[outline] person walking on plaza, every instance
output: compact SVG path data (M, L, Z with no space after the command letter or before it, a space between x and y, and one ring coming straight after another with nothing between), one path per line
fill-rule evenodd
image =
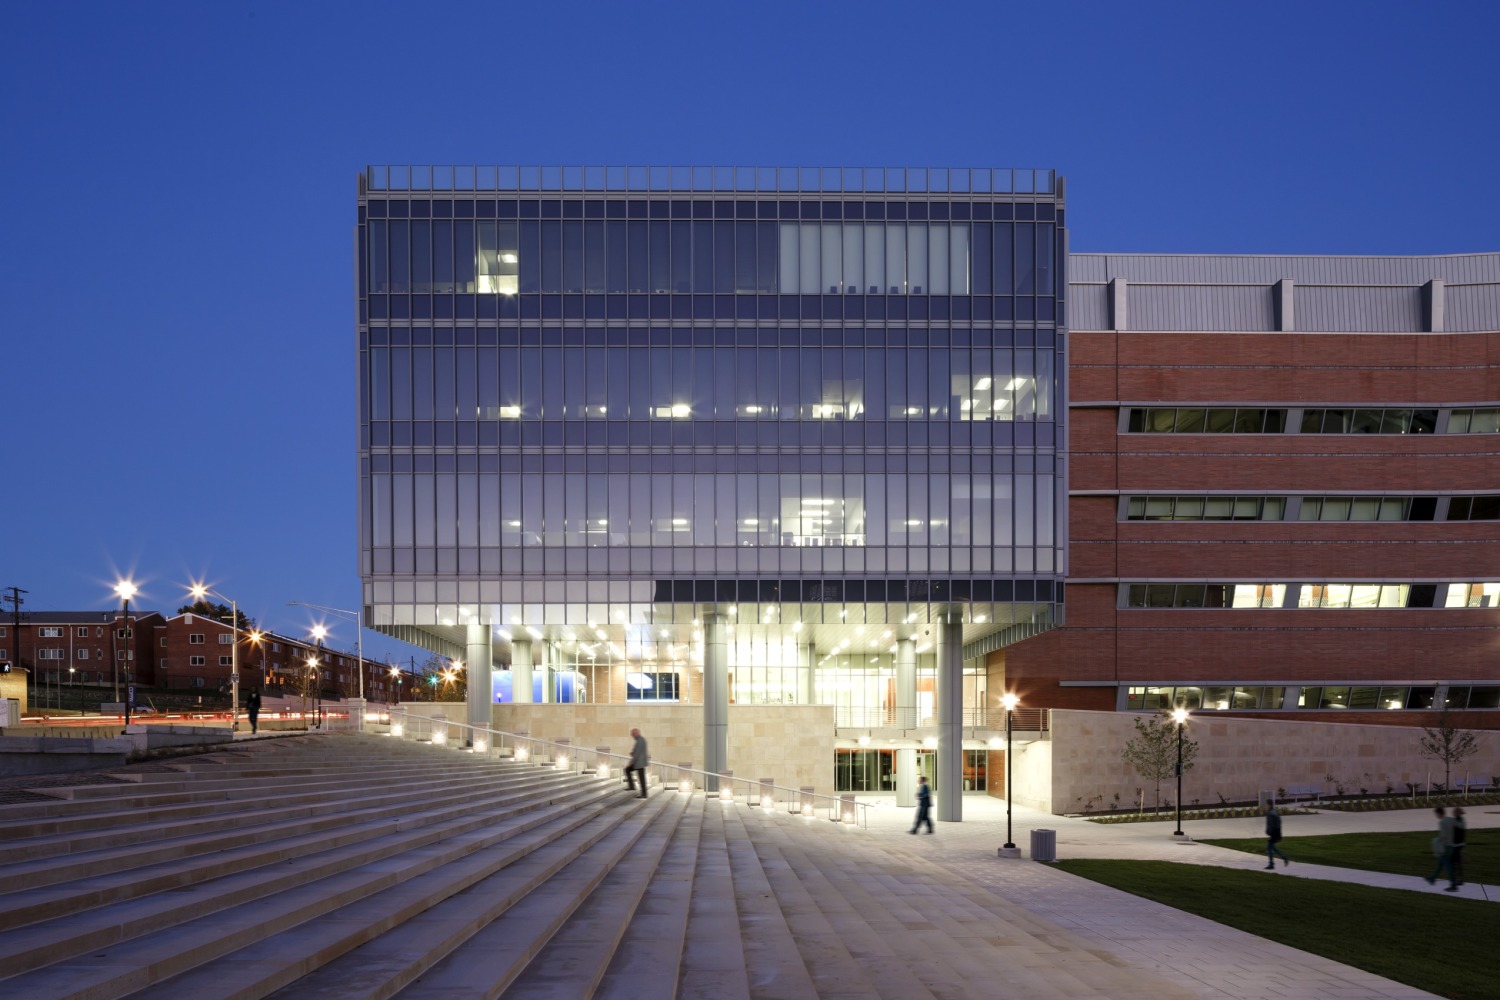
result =
M247 698L247 714L251 729L252 734L257 733L258 725L258 719L261 703L261 697L258 689L252 688Z
M1454 827L1454 844L1452 860L1452 874L1454 884L1461 887L1464 883L1463 858L1466 838L1466 823L1463 807L1457 806L1453 809Z
M1274 869L1274 862L1276 857L1281 857L1284 866L1289 866L1289 859L1281 851L1277 845L1282 838L1282 819L1273 801L1269 806L1265 816L1266 821L1265 828L1267 839L1266 851L1268 862L1266 869Z
M647 789L646 768L649 761L647 743L639 729L631 729L631 735L634 741L631 753L630 761L625 770L627 784L630 790L635 791L635 777L639 776L640 786L639 798L647 798Z
M1451 884L1444 891L1456 892L1459 888L1454 869L1455 837L1457 821L1454 817L1446 816L1444 807L1438 806L1433 810L1439 819L1438 831L1432 842L1434 855L1437 859L1437 864L1432 874L1426 877L1428 884L1433 884L1446 867Z
M916 834L923 824L926 823L928 835L934 833L934 826L930 816L931 800L931 792L925 776L920 776L916 794L917 800L917 810L915 823L909 833Z

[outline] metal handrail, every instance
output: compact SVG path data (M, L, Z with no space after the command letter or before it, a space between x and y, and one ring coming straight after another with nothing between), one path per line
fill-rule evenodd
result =
M915 708L858 708L838 707L835 716L835 728L873 729L878 728L913 729L933 728L938 724L935 716L919 717ZM962 724L965 729L984 729L992 726L1002 731L1005 723L1004 709L963 708ZM1013 729L1046 732L1050 727L1049 710L1042 708L1019 707L1013 710Z
M744 799L747 805L757 805L769 811L774 809L777 801L785 802L789 812L811 817L820 808L827 809L830 821L867 828L868 804L854 800L853 795L833 795L796 789L750 778L653 761L646 770L655 772L660 786L675 782L679 790L692 791L695 784L707 792L713 784L721 801L737 801L734 790L736 783L745 785ZM489 755L511 743L518 760L534 761L539 748L550 748L555 758L566 758L569 772L578 773L598 772L597 762L604 758L629 763L630 756L517 733L511 733L449 720L414 714L393 708L389 713L392 732L400 738L419 739L417 731L424 723L428 729L428 740L436 745L448 744L448 730L468 731L474 752ZM582 766L582 756L592 754L597 766L588 768ZM481 748L480 733L485 737Z

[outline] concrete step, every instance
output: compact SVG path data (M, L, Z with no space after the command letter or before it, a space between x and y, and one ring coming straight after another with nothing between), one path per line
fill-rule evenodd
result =
M355 790L351 795L284 795L276 805L241 804L232 811L226 803L194 808L187 817L177 817L178 810L141 812L129 810L102 813L76 834L41 835L8 842L0 877L11 873L16 882L0 883L17 887L45 885L49 869L37 863L39 859L65 857L72 861L85 853L135 846L175 853L177 838L220 838L204 845L211 850L257 841L259 825L294 820L313 820L324 816L324 823L355 806L376 813L405 810L416 797L435 805L444 802L480 801L509 789L525 789L568 780L565 772L534 771L531 775L471 775L463 780L423 783L375 796Z
M505 997L521 1000L585 998L593 995L660 864L693 797L689 795L661 793L652 804L659 807L646 832L618 858L584 899L579 892L581 880L591 879L597 863L593 857L577 863L503 918L505 923L525 922L525 909L557 890L574 893L574 900L563 899L557 913L577 907L504 990ZM440 966L401 997L407 1000L420 996L419 986L430 994L443 978ZM479 938L449 956L441 965L461 968L479 956L464 954L475 951Z
M427 868L421 879L404 879L313 920L246 944L137 994L140 998L223 997L261 997L283 988L298 996L386 997L483 924L487 908L501 912L526 896L620 825L634 808L610 793L587 807L574 809L544 827L511 836ZM368 943L364 961L339 961ZM277 955L276 964L264 962L265 954ZM336 965L338 973L322 972Z
M129 970L119 962L157 964L150 977L153 981L240 947L232 942L251 943L460 858L516 837L547 838L532 832L566 828L582 810L614 797L611 790L580 787L577 793L536 800L534 809L498 818L484 813L406 831L400 821L389 821L391 833L313 854L300 854L289 844L286 857L273 866L238 871L211 881L102 906L91 911L10 930L0 940L0 976L25 972L45 983L60 974L58 962L82 976L91 972L100 984L119 983ZM82 956L92 951L105 952L89 959ZM50 984L35 995L50 995Z
M734 895L744 949L744 963L752 996L780 1000L817 1000L819 991L773 891L761 859L747 834L742 814L755 811L747 806L722 809L725 840L734 887ZM818 970L819 982L837 978L840 983L850 983L850 974L860 972L849 958L842 970L834 968L829 955L821 958Z
M409 929L403 928L400 942L394 945L406 965L399 993L379 992L379 996L397 995L405 1000L456 997L491 998L510 993L508 987L535 959L571 915L594 893L606 876L631 853L646 832L667 814L674 819L680 806L663 794L648 802L617 793L619 800L609 827L589 832L589 839L562 865L538 853L450 901L442 910L414 920L410 929L418 935L415 950L405 942ZM478 929L469 937L428 948L419 968L416 953L428 939L435 944L444 924L456 920ZM300 982L286 993L302 995Z
M705 807L721 808L701 794L687 796L686 810L672 834L663 857L623 934L594 995L601 1000L672 1000L677 996L679 974L693 889Z
M36 888L20 888L0 895L0 930L6 929L168 889L178 889L237 871L278 862L292 853L308 854L373 838L396 828L406 831L467 818L519 814L543 796L553 798L581 782L561 777L548 783L518 782L479 796L464 794L456 800L421 801L421 810L414 812L410 801L376 810L333 812L310 818L266 824L238 831L233 836L211 833L180 837L164 843L71 856L35 870L17 873L12 882L28 881L38 883Z
M935 995L911 970L908 962L891 957L892 942L871 927L864 914L849 904L818 866L807 861L811 855L830 862L857 849L858 832L823 821L776 814L741 819L755 830L754 846L782 913L821 996L881 997L885 1000L930 1000ZM810 844L805 852L791 846L791 841Z
M247 777L231 769L209 771L162 781L97 784L38 789L44 793L72 802L107 798L123 805L148 806L157 802L190 801L205 798L235 798L284 779L274 775ZM300 785L309 792L322 788L345 788L380 772L373 766L364 770L344 770L310 775ZM393 781L408 778L436 780L467 773L464 762L454 762L446 766L440 765L410 767L390 776ZM492 765L496 770L513 769L522 766L497 762Z
M745 947L742 939L727 848L725 843L723 811L736 806L712 802L705 809L683 948L681 952L678 991L684 997L714 997L720 1000L749 1000L751 994L745 964Z

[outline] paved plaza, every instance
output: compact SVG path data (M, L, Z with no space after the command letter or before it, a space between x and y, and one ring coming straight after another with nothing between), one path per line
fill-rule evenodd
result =
M997 858L1005 829L1004 801L976 794L965 798L966 823L938 823L936 835L908 835L912 811L872 799L864 830L659 786L643 801L609 779L370 735L311 734L248 739L208 754L41 782L32 793L6 781L0 823L8 851L0 876L0 995L60 997L332 997L719 998L949 1000L998 995L1009 999L1410 998L1428 994L1022 859ZM1059 858L1132 858L1257 868L1260 857L1171 838L1171 822L1104 825L1016 809L1015 841L1026 848L1034 826L1055 829ZM1287 835L1429 828L1430 811L1289 815ZM1294 863L1263 877L1336 878L1416 892L1437 892L1420 879ZM1193 836L1258 836L1259 818L1184 824ZM1500 811L1476 808L1469 814L1475 827L1496 826ZM1467 886L1465 896L1497 898L1496 887Z
M961 874L1041 918L1079 936L1131 967L1149 970L1206 998L1357 997L1426 997L1432 995L1025 859L997 859L995 850L1005 842L1005 801L971 794L964 799L964 823L939 824L936 836L908 836L913 810L897 808L891 798L870 798L870 832L894 851L916 854ZM1156 860L1254 870L1263 869L1264 857L1201 843L1195 839L1262 837L1264 820L1260 817L1184 822L1185 842L1173 838L1174 822L1103 824L1014 806L1012 821L1015 843L1028 855L1032 829L1055 829L1058 858ZM1424 830L1434 826L1430 808L1362 813L1330 811L1289 814L1283 819L1287 838L1343 833ZM1350 882L1379 887L1500 902L1500 887L1468 883L1455 895L1423 881L1426 868L1407 876L1293 862L1264 875L1268 878L1296 877ZM1469 809L1466 819L1472 828L1500 828L1500 809Z

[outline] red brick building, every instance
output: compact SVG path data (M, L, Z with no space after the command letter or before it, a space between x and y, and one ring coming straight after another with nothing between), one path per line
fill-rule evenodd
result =
M19 629L8 614L0 624L0 662L11 664L12 673L32 673L38 677L46 676L49 683L107 685L117 682L123 685L127 677L123 666L128 661L138 684L154 684L152 646L155 630L165 621L161 613L152 611L131 612L128 625L118 610L104 611L70 612L40 611L26 613ZM18 646L19 658L14 657Z
M156 686L168 689L228 687L230 677L234 642L238 640L241 689L257 686L300 690L310 659L316 657L320 679L316 682L326 697L355 697L359 695L358 656L326 646L319 650L315 642L253 629L232 629L227 622L199 614L181 613L157 625L153 650ZM397 680L392 678L387 664L365 659L364 696L369 701L388 702L395 700Z
M318 655L321 666L319 686L326 697L356 697L359 690L356 655L328 646L319 651L315 642L252 629L233 630L225 621L185 612L169 618L156 611L131 612L128 629L118 610L101 612L30 612L17 633L10 620L0 626L0 662L12 662L12 638L19 638L19 668L12 673L28 674L43 684L125 685L124 663L128 660L137 686L171 690L225 690L229 689L234 643L238 637L242 689L258 686L299 690L311 656ZM394 702L402 678L393 678L386 663L365 659L364 695L370 702Z
M1415 258L1319 258L1072 255L1069 302L1069 559L1064 626L991 655L991 694L1013 689L1030 706L1149 710L1173 706L1267 716L1429 724L1446 703L1468 727L1500 728L1500 331L1500 254Z

